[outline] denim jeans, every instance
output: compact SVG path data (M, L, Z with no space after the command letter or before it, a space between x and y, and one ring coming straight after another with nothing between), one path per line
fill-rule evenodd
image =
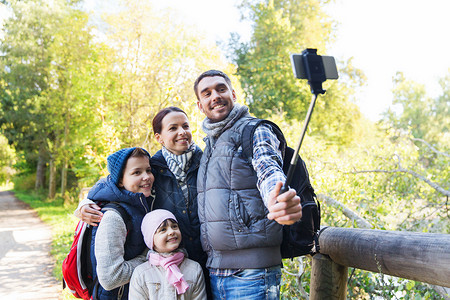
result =
M211 287L214 300L215 299L231 300L233 299L276 300L280 298L281 266L272 267L263 269L245 269L229 276L219 276L211 274Z

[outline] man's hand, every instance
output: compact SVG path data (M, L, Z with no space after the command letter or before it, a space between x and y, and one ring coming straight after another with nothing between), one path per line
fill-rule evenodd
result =
M269 219L274 220L280 224L285 225L291 225L302 218L302 207L300 203L300 197L296 195L296 191L292 189L280 195L278 195L283 185L283 182L278 182L273 190L271 191L268 203L269 214L267 216Z
M83 205L80 209L81 216L81 220L92 226L98 226L98 224L101 220L103 213L100 211L101 209L98 205L94 204L85 204L87 205Z

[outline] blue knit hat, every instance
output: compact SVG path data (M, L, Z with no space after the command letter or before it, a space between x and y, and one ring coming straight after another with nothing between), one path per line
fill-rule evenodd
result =
M130 148L125 148L121 149L114 153L108 156L107 161L107 168L110 174L112 181L117 185L122 176L123 170L125 169L126 163L129 157L136 148L137 147L132 147ZM144 151L150 156L146 150L142 148L140 148Z

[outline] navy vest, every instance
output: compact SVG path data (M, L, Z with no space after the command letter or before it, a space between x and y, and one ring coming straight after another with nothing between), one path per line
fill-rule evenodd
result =
M192 158L190 166L187 172L187 183L189 198L185 199L182 191L175 177L168 167L160 149L151 159L152 170L155 177L155 201L153 209L166 209L173 213L177 219L182 233L182 243L188 254L189 258L199 263L204 267L206 263L206 254L201 247L200 236L200 224L198 216L197 193L197 173L203 151L197 146Z

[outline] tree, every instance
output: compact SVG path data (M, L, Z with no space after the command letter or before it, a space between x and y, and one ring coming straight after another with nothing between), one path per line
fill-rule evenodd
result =
M406 132L410 132L414 138L426 140L431 143L436 143L441 144L444 142L446 147L449 147L448 138L444 138L449 135L450 123L450 91L448 85L450 78L450 74L440 80L440 84L442 89L442 94L434 99L428 96L424 85L420 84L408 79L399 71L395 77L394 82L395 86L393 90L394 98L393 103L398 109L389 108L385 113L383 120L389 123L394 128Z
M15 165L16 159L15 150L9 145L7 139L2 135L0 135L0 184L4 183L8 184L11 179L11 175L15 174L15 170L13 169L14 163Z
M53 55L51 80L54 87L45 93L45 100L52 104L47 106L47 112L51 139L47 139L52 159L61 170L61 194L64 195L67 187L68 172L75 167L72 160L85 152L84 145L91 141L92 133L99 129L102 121L93 107L98 107L104 94L111 93L109 87L114 81L114 77L109 74L113 72L103 57L109 54L108 48L101 45L93 43L93 37L87 24L88 18L87 14L75 8L67 7L64 12L60 27L54 33L54 42L51 46L51 51Z
M48 155L48 150L46 146L46 132L45 114L39 110L39 98L43 92L49 88L48 79L50 75L51 55L48 49L52 41L52 33L58 26L58 20L55 16L60 7L57 2L52 6L42 1L9 1L14 15L8 19L4 26L4 34L0 48L2 55L0 64L1 80L2 87L0 92L2 110L0 121L3 132L15 149L24 153L27 161L30 165L37 165L39 172L36 181L36 187L41 189L43 181L43 165ZM47 22L44 27L42 20Z
M101 96L108 93L111 82L108 73L110 69L103 58L105 48L92 43L92 36L87 25L87 15L79 10L74 4L61 0L51 2L35 0L26 2L18 1L10 2L14 14L5 24L5 35L2 45L2 51L6 54L2 58L2 81L3 87L1 101L3 110L1 122L2 128L9 140L18 150L23 152L31 170L36 170L36 188L43 188L45 168L49 163L49 196L54 198L56 191L57 169L61 168L61 193L64 194L67 186L67 177L71 159L77 154L83 154L84 146L91 136L90 131L95 131L101 124L92 107L96 107Z
M237 72L244 90L251 112L258 117L267 118L273 113L275 107L285 112L288 119L303 120L305 116L311 101L311 94L306 82L294 78L289 58L289 54L298 52L306 48L318 48L318 54L325 55L326 46L331 40L331 31L333 27L333 23L320 7L329 1L307 0L298 1L280 0L251 0L243 2L240 8L244 10L243 16L253 22L253 34L250 41L246 43L241 43L235 34L230 42L231 56L238 66ZM327 136L330 141L337 142L347 142L352 139L356 125L360 118L359 108L348 100L351 95L350 84L361 81L361 73L352 68L350 64L340 69L350 79L346 84L324 83L328 93L317 103L314 118L311 122L310 132Z
M222 58L219 51L215 45L196 33L194 29L184 24L172 21L177 19L176 12L164 10L158 11L147 1L128 0L123 2L121 10L105 17L108 29L105 33L105 42L112 46L116 53L111 58L111 63L120 77L115 88L120 92L115 99L105 99L105 123L113 125L120 134L121 144L129 146L144 146L152 152L160 147L152 138L151 121L154 115L162 108L172 105L179 106L188 113L194 129L194 137L198 131L197 121L202 119L196 105L195 96L193 92L193 83L197 75L208 69L217 68L227 70L228 66Z

